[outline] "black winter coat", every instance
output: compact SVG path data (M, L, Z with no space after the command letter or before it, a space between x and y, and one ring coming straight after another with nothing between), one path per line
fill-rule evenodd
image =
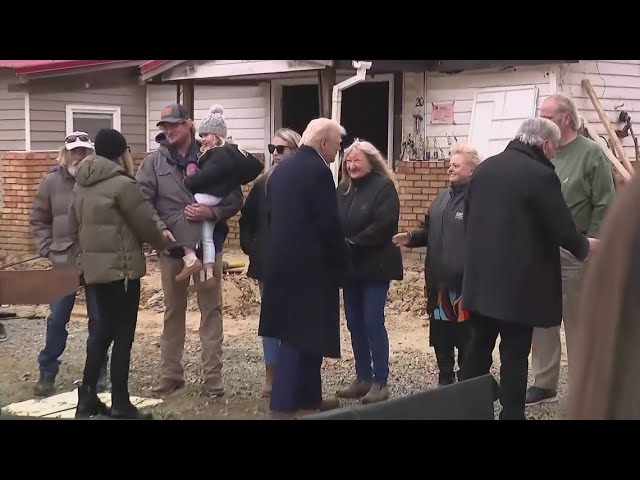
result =
M263 265L265 245L268 226L268 218L265 187L267 176L263 175L255 183L249 193L241 210L241 215L239 219L240 239L241 248L244 253L249 256L249 266L246 274L251 278L261 281L263 278Z
M343 182L338 186L337 193L339 214L347 245L347 267L346 278L357 280L403 280L403 263L400 249L393 244L392 237L397 233L400 207L398 194L394 184L391 180L375 172L371 172L363 178L353 181L348 193L349 183Z
M263 164L250 153L242 151L234 144L227 144L220 147L211 148L199 157L198 162L199 171L194 175L184 178L185 185L192 194L201 193L223 198L228 195L240 185L244 185L254 180L263 170Z
M413 248L427 246L427 253L425 259L425 282L428 294L427 303L427 311L431 316L436 306L438 288L445 288L460 291L462 287L465 245L464 204L467 183L460 183L440 192L432 202L421 226L412 232L409 247Z
M321 356L338 358L340 354L339 288L345 261L344 248L344 237L339 221L335 186L330 169L319 154L310 146L302 146L296 153L282 161L269 177L266 196L269 222L264 253L264 283L259 330L259 335L280 339L307 353Z
M467 243L464 267L462 302L464 308L490 318L536 327L560 326L562 316L562 294L560 256L560 247L565 248L580 260L585 260L589 248L587 239L578 232L570 211L561 193L561 185L553 166L540 149L514 139L503 152L487 159L476 168L468 186L464 215Z

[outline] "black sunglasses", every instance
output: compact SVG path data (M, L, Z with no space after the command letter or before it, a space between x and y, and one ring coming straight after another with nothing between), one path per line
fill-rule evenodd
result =
M65 138L65 143L72 143L78 140L84 142L89 142L91 141L89 136L87 135L71 135Z
M268 146L268 150L270 154L274 154L272 153L276 152L279 154L283 154L285 148L291 148L283 145L277 145L269 144Z

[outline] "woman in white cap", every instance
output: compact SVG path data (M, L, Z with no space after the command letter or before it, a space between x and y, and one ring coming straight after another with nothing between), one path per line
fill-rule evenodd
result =
M49 260L54 267L65 265L70 247L73 242L70 229L68 214L73 198L73 191L75 184L74 175L78 165L83 159L94 152L92 140L86 132L76 131L67 135L59 152L56 164L42 179L33 201L30 222L31 231L40 256ZM55 380L59 371L60 359L65 350L68 333L67 328L76 300L76 292L53 301L50 307L50 314L47 319L45 342L43 349L39 352L38 361L40 376L34 388L35 396L46 397L55 393ZM95 333L95 326L98 313L95 299L91 291L85 291L88 324L89 342ZM107 356L104 357L97 390L102 391L106 389L106 374Z

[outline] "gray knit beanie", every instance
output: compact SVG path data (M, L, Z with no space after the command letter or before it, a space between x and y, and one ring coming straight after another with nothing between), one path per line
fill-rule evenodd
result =
M223 115L224 110L222 106L217 104L211 106L209 114L202 119L198 129L198 134L201 136L205 134L214 134L223 138L227 138L227 127Z

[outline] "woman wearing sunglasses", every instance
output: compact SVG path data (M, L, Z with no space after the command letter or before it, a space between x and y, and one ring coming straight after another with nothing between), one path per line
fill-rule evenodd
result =
M268 145L268 149L273 158L272 167L256 181L248 195L245 203L241 210L241 217L239 221L241 247L244 253L248 255L250 261L247 274L251 278L258 280L261 294L263 289L262 276L262 267L265 232L267 225L267 213L265 207L265 200L269 178L274 169L281 161L295 153L298 149L301 138L299 134L291 129L284 128L277 131L274 136L273 143ZM262 339L265 365L265 378L263 388L263 396L269 396L271 392L274 369L278 353L280 340L265 337Z

